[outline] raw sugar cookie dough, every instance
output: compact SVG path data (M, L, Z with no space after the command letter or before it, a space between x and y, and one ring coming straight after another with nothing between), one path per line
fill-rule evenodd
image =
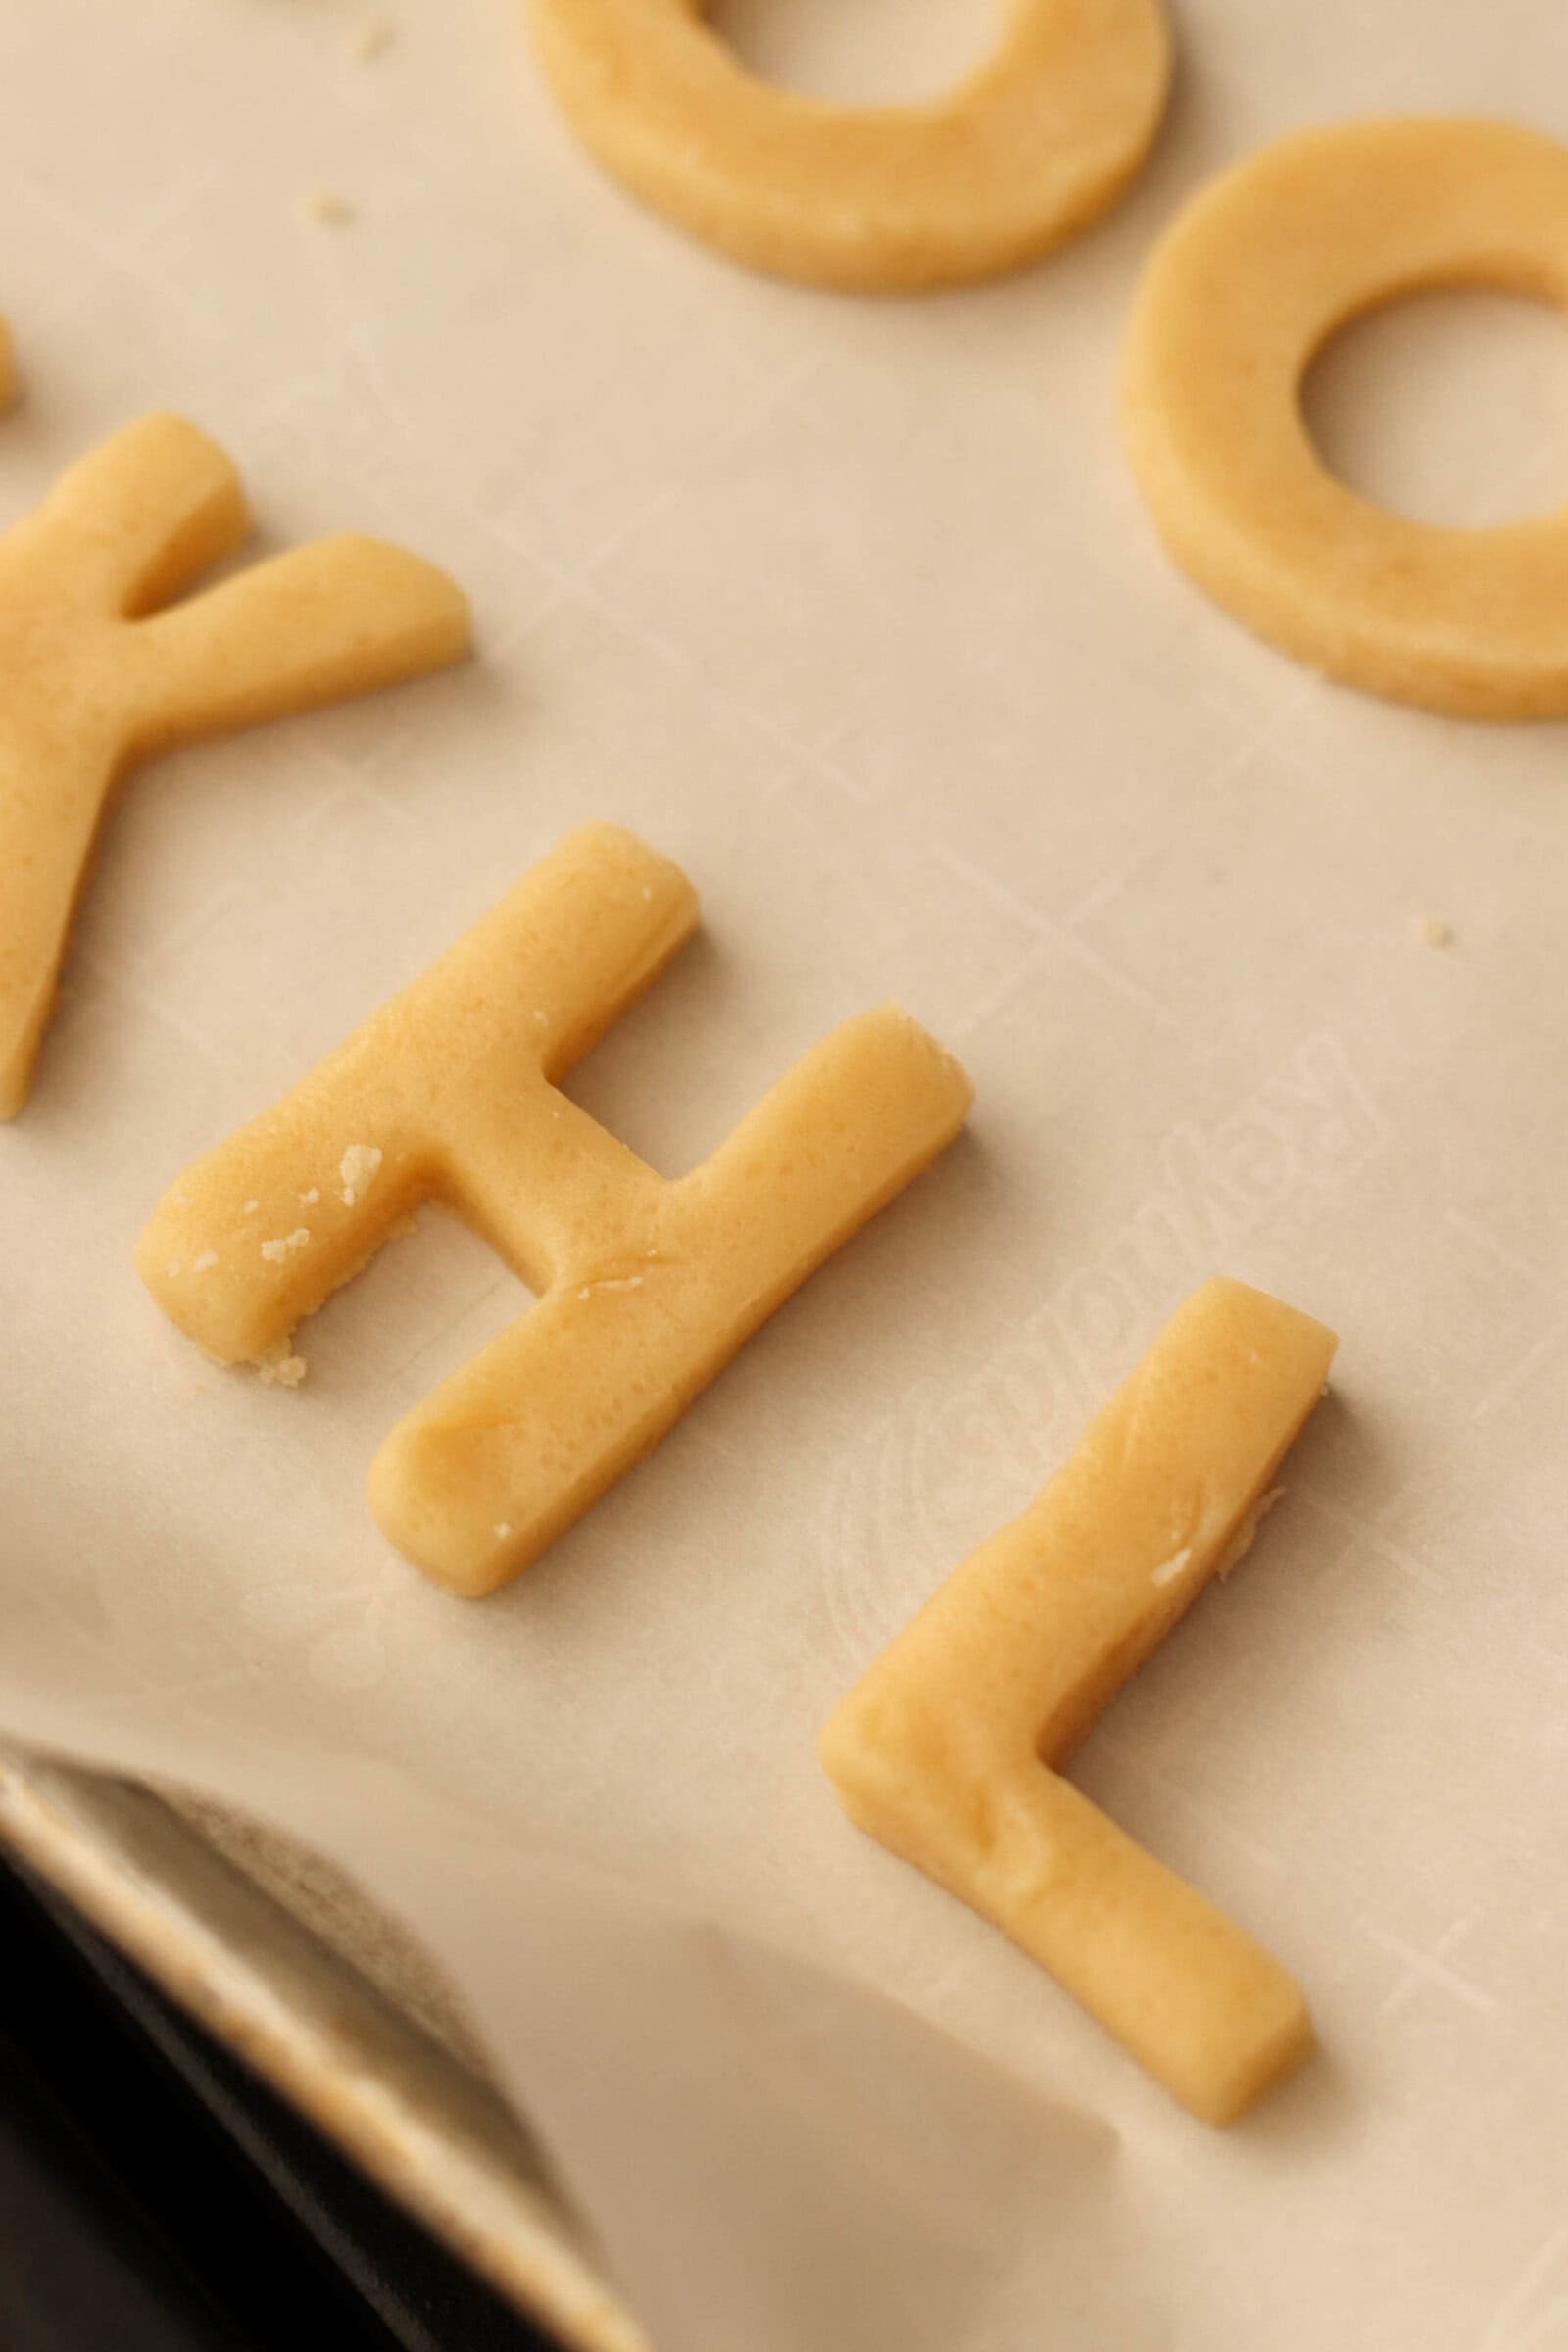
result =
M1085 226L1111 204L1141 164L1162 115L1171 66L1168 33L1155 0L1009 0L994 55L947 96L927 103L870 109L830 104L769 86L751 75L691 0L528 0L534 44L550 87L586 149L634 195L734 260L760 270L836 289L868 292L922 289L997 275L1032 260Z
M1250 1546L1282 1458L1320 1396L1337 1343L1320 1323L1236 1281L1212 1280L1190 1298L1025 1514L983 1544L938 1592L842 1702L822 1733L821 1758L853 1822L995 1923L1048 1970L1190 2111L1213 2124L1227 2123L1301 2062L1313 2039L1304 2000L1289 1974L1238 1927L1140 1847L1055 1770L1212 1577L1229 1573Z
M696 1170L666 1181L559 1091L557 1082L660 972L696 926L696 896L679 870L628 833L600 824L574 832L412 987L381 1008L279 1103L187 1172L160 1204L137 1249L138 1271L172 1319L220 1360L276 1366L292 1328L359 1270L419 1200L444 1200L539 1294L538 1303L418 1406L387 1439L370 1473L370 1505L387 1538L436 1579L466 1595L484 1594L522 1569L663 1436L767 1315L957 1134L972 1097L964 1072L916 1023L891 1005L845 1024L815 1046Z
M292 549L177 602L170 601L247 536L251 520L235 467L220 448L181 417L154 414L125 427L64 472L39 508L0 538L0 1117L12 1117L24 1102L81 885L107 800L127 766L154 752L405 680L457 661L468 647L468 606L461 591L437 568L391 545L350 534Z
M1330 475L1301 417L1300 383L1313 358L1338 327L1376 305L1429 288L1475 285L1568 305L1568 148L1520 127L1486 120L1401 119L1336 125L1288 138L1240 164L1196 198L1155 249L1137 295L1125 354L1122 417L1128 458L1163 543L1178 565L1238 618L1310 666L1371 692L1453 715L1505 720L1568 715L1568 512L1487 529L1430 527L1380 509Z

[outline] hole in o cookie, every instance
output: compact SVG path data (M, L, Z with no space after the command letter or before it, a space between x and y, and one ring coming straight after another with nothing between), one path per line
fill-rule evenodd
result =
M1479 289L1420 294L1390 303L1352 321L1330 339L1309 369L1301 394L1304 419L1326 466L1349 487L1389 511L1428 524L1484 527L1543 514L1568 500L1568 319L1546 303Z
M942 96L963 80L994 49L1003 17L999 6L976 8L959 0L713 0L705 12L711 28L723 38L751 73L769 83L821 99L852 105L893 105Z

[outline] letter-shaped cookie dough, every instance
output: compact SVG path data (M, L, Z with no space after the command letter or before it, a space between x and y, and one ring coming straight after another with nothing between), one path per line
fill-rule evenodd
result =
M361 536L340 536L289 551L175 605L170 602L193 577L244 539L250 522L236 471L221 450L185 420L152 415L124 428L67 471L41 506L0 540L0 1118L21 1109L52 1000L71 917L105 804L123 767L154 751L368 690L457 661L468 645L468 612L464 595L436 568L400 550Z
M521 1570L663 1435L759 1325L842 1243L935 1156L961 1127L972 1094L964 1074L922 1029L892 1006L850 1022L821 1041L691 1175L666 1182L557 1090L556 1082L652 981L696 926L696 898L680 871L622 830L591 825L571 835L409 990L390 1002L284 1100L197 1164L160 1203L136 1253L143 1280L177 1324L222 1361L261 1360L365 1262L414 1202L434 1196L456 1208L540 1295L537 1304L393 1430L370 1472L370 1504L385 1534L414 1561L459 1592L482 1595Z
M553 92L589 152L636 196L735 260L756 269L847 291L913 290L989 276L1025 264L1083 227L1112 203L1143 160L1163 111L1170 67L1168 35L1156 0L1009 0L995 54L948 96L928 103L876 109L831 105L760 83L703 22L701 0L529 0L535 46Z
M1131 466L1168 554L1220 606L1305 663L1357 687L1444 713L1510 720L1568 715L1568 511L1494 528L1431 527L1382 510L1331 476L1317 455L1300 413L1299 387L1312 359L1339 326L1378 304L1430 287L1490 286L1568 306L1568 146L1497 121L1405 119L1343 124L1289 137L1235 166L1188 206L1153 252L1135 302L1123 371L1123 429Z
M936 1593L834 1712L822 1735L821 1757L852 1821L991 1920L1047 1969L1190 2111L1211 2123L1229 2122L1306 2055L1312 2034L1301 1993L1280 1965L1200 1895L1162 1867L1058 1775L1057 1766L1213 1575L1227 1573L1249 1547L1278 1465L1319 1396L1335 1348L1334 1336L1314 1320L1234 1281L1212 1280L1190 1298L1026 1513L984 1543Z

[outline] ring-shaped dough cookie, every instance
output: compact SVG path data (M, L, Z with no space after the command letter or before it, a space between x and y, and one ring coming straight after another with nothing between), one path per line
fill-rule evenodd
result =
M1360 497L1326 471L1303 423L1299 386L1314 356L1341 325L1375 306L1424 289L1482 285L1568 306L1568 148L1518 127L1486 120L1401 119L1328 127L1280 141L1223 175L1190 205L1154 251L1136 299L1125 359L1122 418L1129 460L1163 542L1176 564L1235 616L1307 664L1365 690L1450 714L1500 719L1568 715L1568 510L1490 529L1434 527L1395 515Z
M757 270L848 291L910 291L998 274L1027 262L1086 225L1114 200L1147 153L1162 111L1169 77L1169 42L1157 0L1011 0L993 57L949 95L928 103L873 109L833 105L760 83L701 19L701 0L530 0L533 36L546 78L584 145L630 192L734 259Z

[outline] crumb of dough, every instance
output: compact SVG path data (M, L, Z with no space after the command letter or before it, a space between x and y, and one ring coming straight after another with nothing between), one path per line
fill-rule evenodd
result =
M350 54L360 63L369 63L385 54L394 41L394 29L389 20L379 16L368 16L361 21L353 29L349 37Z
M1266 1492L1241 1522L1217 1562L1214 1573L1221 1582L1225 1581L1250 1553L1263 1519L1287 1491L1283 1483Z
M1430 912L1423 912L1414 917L1414 927L1417 938L1424 944L1438 949L1451 943L1453 935L1450 925L1442 918Z
M299 1227L287 1236L264 1242L261 1246L261 1253L264 1259L272 1263L281 1263L292 1250L304 1248L309 1242L311 1237L309 1228Z
M380 1148L356 1144L348 1148L343 1156L339 1171L342 1188L340 1196L345 1205L353 1207L362 1192L367 1191L382 1165L383 1154Z
M219 1263L218 1251L209 1249L197 1256L192 1262L192 1272L198 1274L206 1272L216 1267Z
M353 206L342 195L327 189L319 188L310 192L304 200L304 208L308 218L318 225L343 226L352 221L355 216Z
M297 1388L307 1377L308 1365L302 1357L292 1351L287 1340L278 1340L257 1360L256 1369L263 1384Z

